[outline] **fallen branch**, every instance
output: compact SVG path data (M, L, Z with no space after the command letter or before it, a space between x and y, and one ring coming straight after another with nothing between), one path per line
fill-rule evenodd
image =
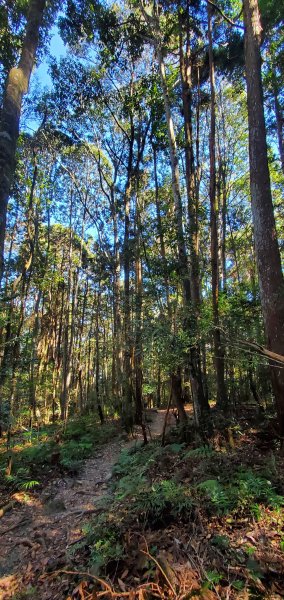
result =
M140 550L140 551L154 562L162 574L168 585L175 596L176 596L176 592L168 577L160 564L156 558L152 556L149 552L142 550Z
M90 579L100 584L105 590L96 593L96 598L101 598L108 595L112 598L120 598L124 597L133 600L138 592L139 600L141 597L140 591L145 590L149 591L149 588L154 597L163 598L162 594L161 589L158 584L149 582L140 585L136 588L125 592L119 591L115 591L108 582L88 572L72 571L61 569L51 573L40 576L40 580L46 579L63 574L84 577L87 579ZM171 585L171 588L173 592L175 597L177 596ZM153 558L150 554L149 557ZM159 563L158 566L160 568Z
M85 509L87 510L81 509L76 509L63 513L57 518L52 519L52 522L57 522L68 517L76 515L79 515L80 517L85 515L92 514L102 511L104 509L98 508L96 509Z
M14 507L17 503L17 501L12 501L0 508L0 518L1 518L8 512L14 508Z
M75 540L70 542L67 544L67 548L69 548L71 546L81 542L82 541L86 538L86 535L84 535L79 538L75 539Z

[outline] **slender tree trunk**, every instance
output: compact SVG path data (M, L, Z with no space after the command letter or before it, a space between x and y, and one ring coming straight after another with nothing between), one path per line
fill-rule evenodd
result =
M199 261L199 225L198 221L199 199L198 187L199 185L199 174L198 170L195 166L194 150L192 128L192 80L191 75L192 65L190 31L190 1L187 0L186 11L184 15L180 12L179 29L179 48L180 70L181 79L185 138L185 156L187 197L189 232L190 272L190 284L191 316L186 325L193 338L198 336L198 322L200 310L200 284ZM190 369L191 385L196 417L206 415L209 411L209 405L204 392L200 346L195 340L190 347ZM185 18L185 52L183 41L183 21Z
M137 224L136 239L136 254L135 267L136 281L135 316L135 393L136 415L136 423L141 426L143 436L145 445L147 442L147 437L146 430L143 407L142 386L143 382L142 359L142 293L143 289L141 252L140 246L141 246L140 232L141 226L140 222L141 216L139 213L138 201L137 199L136 208L136 220Z
M276 84L274 84L274 91L273 89L274 97L274 103L276 122L278 142L279 154L280 156L282 171L284 175L284 116L283 111L280 104Z
M39 290L35 303L34 312L34 324L32 332L32 350L30 366L29 389L29 399L30 409L34 420L37 420L36 407L36 379L35 375L37 367L37 347L39 328L40 323L39 312L39 308L42 294Z
M134 127L132 122L131 129L128 162L127 180L125 192L124 203L125 214L124 221L124 247L123 251L124 257L124 359L123 395L122 418L123 424L127 429L131 429L133 422L133 409L132 402L133 398L131 356L132 351L131 326L131 311L130 288L130 270L131 260L130 237L130 205L132 193L133 173L133 156L134 134Z
M176 140L172 118L166 76L165 67L161 50L158 45L156 51L159 65L163 95L167 125L171 166L172 180L172 187L174 202L179 263L179 267L183 289L183 298L185 306L189 307L191 303L191 294L187 254L183 229L182 202L180 190L179 169L178 164ZM186 423L187 417L184 406L181 390L181 373L179 368L176 372L171 374L171 380L173 391L173 398L175 399L179 414L180 423Z
M114 246L113 250L114 254L114 277L113 300L113 360L112 393L115 405L121 409L122 385L123 373L122 362L123 364L122 347L122 328L121 305L120 271L119 233L118 232L118 221L117 206L115 200L113 186L111 192L111 206L113 225Z
M183 229L182 202L180 190L179 171L177 153L177 146L172 118L168 91L166 79L165 67L161 50L158 45L156 49L159 65L165 110L167 124L172 176L172 187L175 209L177 240L180 274L182 280L184 305L190 310L192 309L192 300L187 253ZM189 356L190 364L189 362L192 395L195 406L195 414L203 417L208 411L208 404L205 398L202 381L200 354L197 347L193 344L190 350ZM180 422L185 422L187 419L182 396L178 406ZM185 328L190 331L190 320L186 319ZM174 377L172 382L173 386L179 388ZM175 375L177 379L179 376L178 370ZM173 398L175 395L173 390Z
M186 177L188 211L189 233L190 261L191 289L191 299L196 313L199 309L200 301L199 262L199 237L198 214L198 203L196 195L195 182L196 178L192 130L192 100L191 59L189 10L189 0L187 0L186 21L186 48L184 53L183 46L183 38L182 13L180 13L179 36L180 71L182 87L182 94L184 125L185 141L185 155Z
M212 7L208 5L208 29L209 51L210 87L211 95L210 112L211 116L210 131L210 186L209 190L210 202L211 252L212 290L213 322L214 328L213 332L214 352L214 361L216 372L217 396L217 406L221 408L225 407L227 403L227 397L224 373L224 348L221 339L219 316L219 259L218 252L219 248L218 231L218 202L216 190L216 104L215 77L213 55L212 22Z
M226 172L226 168L221 157L220 172L221 178L222 202L221 212L222 228L221 251L221 258L222 280L222 291L226 293L227 283L227 278L226 255L227 229L227 189Z
M31 0L27 20L26 33L23 42L21 54L18 66L11 69L9 73L4 94L0 126L0 283L3 275L4 265L4 245L6 225L6 217L8 200L15 171L15 158L16 148L19 132L19 127L23 96L27 93L32 69L34 65L39 38L39 31L42 23L46 0Z
M68 269L68 279L66 289L66 299L63 332L62 361L62 381L60 398L61 416L61 420L66 421L68 414L69 391L71 382L71 373L70 369L71 359L71 355L73 340L74 325L72 321L72 315L74 304L74 292L75 294L74 281L75 275L73 272L73 232L72 227L73 205L73 190L71 187L69 222L69 246Z
M155 197L157 220L157 232L159 237L160 243L160 249L161 253L162 265L163 274L165 282L165 289L167 304L167 308L169 319L171 321L171 310L169 288L169 282L166 252L164 237L164 233L161 214L161 209L159 193L159 189L157 171L157 150L156 146L152 143L153 155L154 174L155 188Z
M271 192L269 169L268 164L261 70L261 56L260 52L261 32L260 18L257 0L243 0L245 31L245 54L249 134L250 178L252 209L256 257L259 279L261 303L268 346L274 352L283 354L284 344L284 283L279 252ZM284 446L284 370L275 364L271 368L271 375L277 410L280 436L282 437L282 450Z
M98 291L96 298L97 298L96 309L96 330L95 337L96 341L95 356L95 388L96 404L101 424L105 423L104 422L104 416L101 402L100 389L100 358L101 356L99 342L99 318L101 306L100 292Z

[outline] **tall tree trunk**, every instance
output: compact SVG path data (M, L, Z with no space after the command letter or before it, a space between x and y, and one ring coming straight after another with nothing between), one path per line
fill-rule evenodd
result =
M131 354L132 350L131 327L131 312L130 289L130 272L131 260L130 237L130 205L132 193L133 175L133 157L134 135L134 127L131 121L131 130L129 144L128 164L127 175L127 180L124 197L124 208L125 212L124 219L124 246L123 250L124 266L124 360L123 395L122 418L123 424L127 429L131 429L133 422L133 409L132 402L133 398L132 379Z
M34 323L32 331L32 349L30 366L29 383L29 400L30 408L33 420L37 420L36 393L36 378L35 376L37 368L37 350L38 336L40 324L39 310L42 294L41 290L39 290L35 303L34 310Z
M96 405L101 424L105 423L104 422L104 416L101 402L100 387L100 361L101 353L100 355L99 337L100 333L99 328L99 319L101 304L100 292L98 290L96 297L97 300L96 305L96 324L95 341L96 339L95 346L95 391Z
M273 92L274 96L274 105L275 111L276 123L278 142L278 146L281 163L282 171L284 175L284 115L279 100L278 91L275 82L274 84Z
M135 263L136 285L135 312L135 394L136 416L136 423L141 426L143 436L145 445L147 443L147 437L146 430L143 407L142 388L143 381L142 360L142 293L143 289L142 274L141 245L140 233L141 225L140 221L141 217L139 213L138 199L137 198L136 209L136 221L137 225L136 236L136 258Z
M222 225L221 253L221 261L222 283L222 291L226 293L227 283L227 278L226 255L227 227L227 187L226 168L223 160L220 158L221 163L220 166L220 170L221 182L220 180L222 195L221 217Z
M64 307L65 313L64 317L63 334L62 357L62 376L60 400L61 420L67 421L68 412L69 392L71 381L71 373L70 369L71 359L71 354L73 339L74 326L72 320L72 311L74 304L74 298L75 288L74 283L75 275L73 271L73 238L74 234L72 229L73 207L74 196L73 193L73 189L71 187L69 217L69 228L68 273L68 278L66 288L66 303Z
M180 71L182 90L185 142L185 157L187 198L189 233L190 275L190 285L191 317L185 325L191 333L193 339L198 337L198 322L200 310L200 284L199 261L199 233L198 212L199 204L198 181L199 175L198 170L195 166L192 126L192 78L191 76L192 64L190 32L190 0L187 1L185 14L180 13L179 26L179 49ZM195 339L190 348L190 373L192 393L195 404L195 411L197 422L199 413L206 415L209 411L209 405L204 392L200 347ZM185 51L183 40L183 22L185 19Z
M214 360L216 371L217 397L217 406L221 408L225 407L227 403L227 397L224 374L224 350L221 338L219 318L219 263L218 248L219 244L218 239L218 200L216 190L216 105L215 76L213 54L212 23L212 7L208 5L208 29L209 51L210 89L211 94L210 111L211 118L210 127L210 186L209 190L210 202L210 218L211 240L211 255L212 289L213 324Z
M34 65L39 38L39 31L42 23L46 0L31 0L28 14L26 32L23 42L21 54L18 66L11 69L8 75L1 114L0 131L0 283L3 275L4 265L4 247L6 224L6 217L8 200L15 171L15 160L16 146L19 134L19 127L23 96L28 90L31 73Z
M259 278L261 303L268 346L274 352L283 354L284 348L284 284L277 238L271 191L269 169L268 164L261 70L261 56L260 52L261 32L260 18L257 0L243 0L245 31L245 54L249 134L250 182L256 258ZM284 446L284 370L275 364L271 368L271 375L277 410L280 436L282 437L282 450Z
M169 147L171 165L172 185L175 213L175 221L179 262L179 269L183 287L183 298L185 306L189 306L191 298L190 282L189 275L187 254L183 229L182 206L182 202L180 190L180 183L176 140L171 112L169 96L166 78L165 66L161 48L157 45L156 50L159 66L166 118L167 123ZM177 391L174 395L179 414L180 422L187 423L187 416L184 407L182 396L180 392L181 388L181 374L179 368L175 374L171 374L171 381Z
M161 214L161 209L159 193L159 189L157 171L157 150L156 146L152 142L153 156L154 175L155 187L155 197L157 220L157 230L160 242L160 247L162 263L162 267L165 284L165 289L167 305L167 309L169 318L171 321L171 307L170 303L169 282L166 252L164 237L164 233Z
M180 12L179 33L179 46L180 71L182 87L182 94L184 125L185 143L185 156L186 178L189 231L190 264L191 286L191 298L195 311L199 311L200 297L199 270L199 238L198 215L198 204L195 186L196 177L193 145L192 126L192 99L191 58L189 10L189 0L187 0L186 19L186 35L185 52L183 48L183 14Z
M114 260L114 266L113 275L114 279L113 298L113 360L112 393L115 405L121 409L121 400L122 392L121 388L122 384L122 375L123 371L122 364L123 360L122 351L122 328L121 305L120 271L120 260L119 243L118 222L117 205L114 194L114 186L111 187L111 208L113 224L113 230L114 244L113 248Z

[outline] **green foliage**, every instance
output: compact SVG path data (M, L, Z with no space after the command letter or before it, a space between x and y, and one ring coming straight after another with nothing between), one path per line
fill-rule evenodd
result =
M76 440L69 440L64 443L61 448L60 455L60 463L65 469L72 471L77 471L80 465L80 462L85 459L89 456L93 448L93 444L90 436L84 436L80 441Z
M257 475L251 470L246 471L241 471L236 475L232 479L229 483L225 484L215 479L207 480L202 482L197 487L210 501L210 509L218 514L250 512L256 517L260 516L258 503L277 509L284 505L284 498L278 494L270 481Z
M123 450L120 455L118 461L113 468L113 474L117 476L117 480L115 483L115 489L116 497L121 500L130 496L135 496L147 487L147 481L146 476L148 471L158 458L163 453L163 449L153 443L143 447L139 446L135 446L129 449Z
M190 450L185 454L185 458L206 458L210 457L214 454L214 450L209 446L202 446L195 449Z
M141 473L135 478L131 475L125 476L119 480L116 493L116 497L121 500L129 496L136 496L137 492L146 487L147 481L145 477Z
M156 525L161 522L170 520L173 518L188 516L192 509L192 500L188 491L182 485L178 484L171 480L164 480L156 484L154 484L150 490L140 492L137 497L134 503L133 508L144 522L150 526Z
M122 451L117 462L112 469L114 474L121 477L134 475L142 475L146 473L150 467L158 458L163 453L163 449L154 443L151 443L144 447L136 446Z
M31 481L27 481L21 484L21 486L20 486L22 490L26 491L34 489L37 486L41 484L38 481L34 480L29 480Z
M28 446L24 446L19 455L18 459L21 465L30 465L35 468L45 465L50 463L51 457L53 453L57 449L57 445L54 440L50 440L43 443L36 443L33 445Z
M93 419L84 417L68 424L64 433L60 429L53 426L49 428L44 428L37 433L36 437L31 439L30 431L22 434L21 445L18 445L17 451L13 456L13 473L9 476L5 476L5 481L10 484L13 488L18 487L22 489L32 489L32 485L29 486L30 480L35 483L37 475L41 474L44 467L62 469L69 472L78 472L82 464L82 461L94 453L96 448L113 438L118 433L113 424L98 425ZM1 471L5 472L7 457L5 452L0 455L0 461ZM55 433L60 437L60 441L55 440ZM21 488L24 483L28 484L26 488Z
M93 571L99 572L101 570L105 569L110 561L120 559L123 555L123 549L121 532L119 524L111 514L112 513L102 513L96 521L89 524L84 529L84 531L87 535L87 542L90 549L90 561Z
M171 452L175 454L179 454L185 447L185 443L173 443L166 446L166 450Z
M220 482L215 479L211 480L207 480L203 482L198 485L198 489L207 496L211 503L212 507L218 514L222 514L226 513L230 511L232 507L229 496L224 489Z
M243 590L245 585L243 581L238 579L233 582L232 581L232 586L235 590L240 591L242 591Z
M222 579L222 575L220 575L217 571L213 570L215 571L207 571L205 574L205 581L202 586L202 590L211 589L215 587L220 581Z
M224 550L228 548L230 544L230 542L229 538L225 535L216 535L212 538L211 542L213 545L221 549L222 550Z

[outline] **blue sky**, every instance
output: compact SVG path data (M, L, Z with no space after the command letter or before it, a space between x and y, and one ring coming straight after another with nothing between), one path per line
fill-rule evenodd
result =
M57 25L54 25L51 31L51 39L49 47L49 55L53 58L59 59L60 57L65 56L67 52L66 47L63 42L59 34ZM34 70L33 77L34 78L36 77L42 87L51 87L51 79L48 73L49 67L49 59L47 56L44 61L40 63L38 67Z
M60 36L57 25L53 25L51 32L51 37L48 49L43 61L35 68L32 74L30 85L30 91L32 94L36 90L39 95L45 88L51 88L51 78L49 74L49 63L51 58L59 59L67 54L67 49ZM26 114L21 121L22 130L26 130L30 133L36 131L39 125L39 121L33 116Z

